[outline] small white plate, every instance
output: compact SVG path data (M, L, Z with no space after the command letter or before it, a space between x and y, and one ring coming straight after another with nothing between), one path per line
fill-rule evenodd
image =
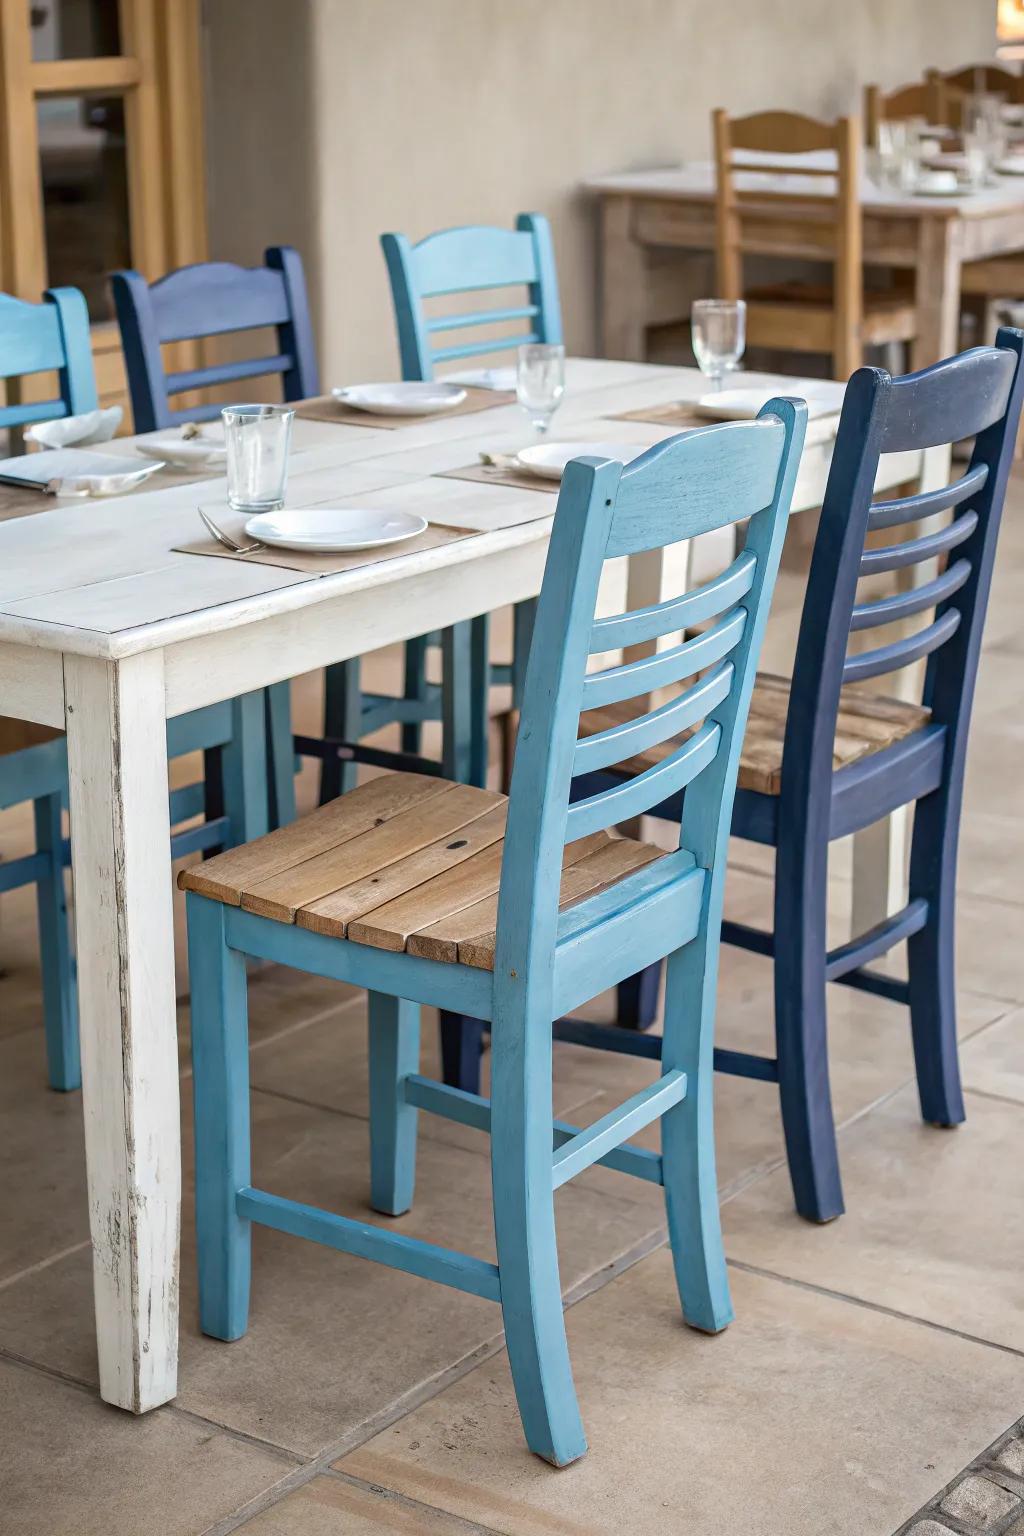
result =
M445 376L445 382L470 387L480 388L500 392L511 392L515 390L517 381L517 368L513 365L502 367L487 367L476 369L462 370Z
M246 522L245 531L248 536L268 545L299 551L331 553L364 550L394 544L415 537L428 527L427 519L408 513L355 508L333 509L315 507L303 509L287 509L255 515Z
M582 457L594 457L614 460L626 464L646 452L649 445L628 443L573 441L569 442L552 442L529 447L518 452L516 456L517 463L524 469L542 478L556 480L561 480L566 466L571 460Z
M995 169L998 174L1008 176L1019 176L1024 175L1024 156L1019 155L1003 159L995 165Z
M835 381L793 378L771 390L764 386L722 390L703 396L694 403L694 410L702 415L721 420L752 420L770 399L779 394L806 400L810 419L841 412L846 386Z
M191 470L204 467L218 467L226 465L226 449L222 440L200 436L187 439L173 433L161 433L137 439L134 444L136 451L146 458L157 459L174 468Z
M463 387L438 381L424 381L357 385L332 390L333 397L348 406L376 414L399 416L416 416L432 414L453 408L465 400L467 391Z

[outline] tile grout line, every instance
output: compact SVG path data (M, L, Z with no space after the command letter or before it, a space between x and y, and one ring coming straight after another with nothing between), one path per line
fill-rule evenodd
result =
M965 1083L963 1089L965 1094L975 1096L998 1103L1024 1109L1024 1100L996 1093L986 1089L982 1089Z
M898 1320L918 1325L922 1327L1024 1360L1024 1350L992 1340L870 1300L761 1267L744 1261L726 1256L727 1265L741 1272L767 1279Z

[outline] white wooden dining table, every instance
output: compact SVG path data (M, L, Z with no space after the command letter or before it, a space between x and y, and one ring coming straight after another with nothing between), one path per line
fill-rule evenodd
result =
M44 511L0 524L0 713L67 730L85 1129L101 1395L110 1403L142 1413L175 1396L181 1173L166 719L535 595L539 591L555 498L550 492L445 478L443 471L475 463L481 452L511 451L531 438L518 406L502 403L478 414L419 420L393 430L298 420L290 469L289 504L342 503L415 510L433 520L479 531L439 547L316 578L283 567L173 552L201 534L195 508L223 503L225 482L191 483L110 500L57 502ZM707 385L694 370L571 358L567 391L553 436L654 444L672 430L651 422L608 420L619 413L700 396ZM812 420L793 506L798 510L820 505L837 419ZM674 574L646 556L625 573L605 601L649 600ZM925 454L885 459L883 487L946 472ZM768 394L788 392L786 379L747 375Z

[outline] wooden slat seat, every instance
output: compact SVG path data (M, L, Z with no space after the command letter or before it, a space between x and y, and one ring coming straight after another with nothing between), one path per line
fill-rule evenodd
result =
M10 717L0 717L0 756L6 756L35 746L41 745L60 737L63 733L51 727Z
M784 347L787 334L794 324L796 311L802 340L809 350L829 351L834 327L835 300L831 286L794 280L757 286L746 290L748 340L752 345ZM917 312L912 293L902 289L890 293L868 291L864 294L859 330L861 341L870 344L911 340L916 333Z
M889 746L925 725L930 711L914 704L849 688L843 691L834 742L833 767L838 769ZM757 675L741 756L738 787L774 796L780 793L783 749L791 680L766 673ZM634 700L590 711L580 718L580 736L591 735L622 723L638 713ZM617 766L629 774L644 772L676 750L683 736L659 744Z
M507 799L501 794L424 775L395 773L369 781L295 823L180 873L179 887L273 919L360 944L493 970L497 898L503 854ZM663 854L661 849L601 831L566 846L561 893L563 907L595 894Z

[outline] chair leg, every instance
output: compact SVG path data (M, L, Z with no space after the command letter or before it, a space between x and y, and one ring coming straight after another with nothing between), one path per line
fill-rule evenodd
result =
M484 1024L480 1021L464 1015L444 1010L440 1011L440 1037L443 1081L446 1085L479 1095L481 1075L480 1064L483 1050Z
M798 854L792 872L786 843L780 841L777 857L775 893L775 933L786 938L776 946L774 961L775 1022L781 1110L790 1172L797 1211L807 1220L822 1223L838 1217L844 1211L828 1066L826 994L826 945L827 860L825 851L803 863Z
M402 1079L419 1071L420 1036L420 1009L417 1003L370 991L369 996L369 1070L371 1206L383 1214L399 1216L411 1208L414 1193L418 1111L403 1101Z
M81 1085L81 1073L77 1011L77 994L71 949L63 866L63 845L61 815L61 793L57 792L37 799L34 804L36 850L46 856L47 868L36 887L43 1002L48 1071L51 1088L63 1092L77 1090Z
M355 742L360 738L362 704L359 658L351 658L346 661L328 666L325 671L325 738ZM357 764L350 762L343 763L333 756L323 758L321 766L319 804L323 805L354 788L357 780Z
M224 808L230 824L229 840L233 847L261 836L268 832L270 803L267 784L267 713L264 690L236 697L232 702L232 739L222 750Z
M187 899L196 1174L196 1220L198 1253L200 1324L203 1333L229 1341L243 1335L247 1328L251 1262L251 1223L236 1212L236 1192L251 1183L250 1156L248 1042L245 956L225 943L225 906L190 893Z
M464 783L470 782L472 763L472 643L471 622L465 621L443 630L442 637L442 713L443 731L442 767L445 778Z
M558 1467L583 1456L587 1447L575 1393L566 1337L557 1257L552 1180L551 1020L530 1016L502 1021L493 1031L491 1152L494 1216L502 1311L508 1352L524 1432L531 1450Z
M426 666L428 642L426 635L406 642L404 654L404 699L422 703L427 697L428 687ZM402 723L401 730L401 751L417 755L422 755L422 724L416 720Z
M916 807L910 875L911 899L924 895L928 902L928 918L924 927L908 941L908 968L911 1027L922 1118L930 1124L949 1127L963 1122L965 1115L958 1060L955 972L955 922L956 828L946 795L941 791L920 801Z
M223 750L221 745L203 750L203 779L204 819L208 822L216 820L225 815L223 776ZM202 855L204 861L222 851L219 846L209 849L204 849Z
M716 1175L713 1118L713 1030L718 948L698 939L669 957L667 971L662 1071L683 1070L687 1075L687 1096L663 1116L661 1124L663 1178L670 1239L677 1285L685 1323L701 1332L718 1333L734 1319L721 1232Z
M267 687L265 695L270 827L274 829L294 822L296 815L295 775L296 763L291 713L291 696L290 685L287 681Z
M617 1011L616 1024L621 1027L642 1031L650 1030L656 1019L661 977L661 963L655 963L620 983L617 989Z
M513 614L513 627L512 696L513 708L517 710L521 707L525 686L525 680L537 609L537 599L526 599L514 605Z

